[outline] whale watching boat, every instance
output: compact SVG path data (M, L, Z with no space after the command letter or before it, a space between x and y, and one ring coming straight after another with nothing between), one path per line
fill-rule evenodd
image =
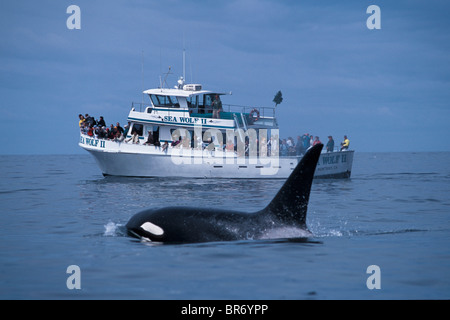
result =
M93 155L103 175L138 177L178 177L203 178L287 178L303 155L284 154L280 147L279 129L274 108L266 107L247 107L222 103L222 99L227 93L204 90L201 84L186 84L182 76L174 88L161 87L144 91L143 94L149 99L148 103L132 103L128 116L128 124L126 132L121 138L109 139L81 130L79 146ZM315 178L350 178L354 151L346 151L322 152L315 173Z

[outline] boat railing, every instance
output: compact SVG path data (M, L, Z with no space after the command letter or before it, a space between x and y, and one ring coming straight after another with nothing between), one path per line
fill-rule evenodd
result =
M249 114L253 112L258 113L258 117L263 118L275 118L275 108L273 107L265 107L251 106L247 106L228 104L222 104L223 111L228 112L234 112L244 114Z
M133 109L136 111L142 112L148 107L153 107L148 103L142 103L136 102L132 102L131 107Z
M258 126L277 127L277 122L275 116L275 107L261 107L226 104L222 104L222 113L220 114L220 118L234 120L236 123L237 128L243 128L246 130L251 126ZM211 118L213 115L213 110L212 106L196 107L189 106L188 108L190 116L202 118ZM140 112L152 112L153 106L148 103L132 102L131 108L135 111ZM174 115L179 115L180 109L174 108L177 113ZM166 109L171 114L171 109Z
M244 114L257 113L258 118L267 118L271 119L275 118L275 107L266 107L248 106L229 104L222 104L222 108L224 112L237 113ZM152 105L148 103L132 102L131 107L133 109L136 111L143 112L148 107L152 107ZM206 107L207 111L212 111L212 107ZM191 108L195 111L197 111L196 108Z

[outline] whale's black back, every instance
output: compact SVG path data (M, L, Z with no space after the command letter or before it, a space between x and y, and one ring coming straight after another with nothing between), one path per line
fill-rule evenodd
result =
M306 216L311 187L315 170L323 145L321 144L313 147L305 154L277 194L266 208L254 213L249 213L219 209L187 207L171 207L145 210L133 216L126 225L129 235L148 239L152 241L171 242L199 242L237 240L255 238L270 229L289 226L306 229Z

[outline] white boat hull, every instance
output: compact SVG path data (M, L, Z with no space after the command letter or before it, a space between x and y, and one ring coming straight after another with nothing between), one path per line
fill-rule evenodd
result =
M274 157L258 158L238 157L232 152L211 152L206 150L178 149L170 148L165 152L159 147L116 142L91 138L85 135L81 135L79 145L93 155L103 175L135 177L175 177L198 178L245 178L249 179L258 178L268 179L273 178L287 178L295 167L301 157ZM350 178L354 151L341 151L343 152L321 153L314 177L321 178Z

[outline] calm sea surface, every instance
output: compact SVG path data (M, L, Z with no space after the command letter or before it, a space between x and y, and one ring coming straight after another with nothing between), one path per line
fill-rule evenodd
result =
M174 245L158 245L140 242L123 234L123 226L134 213L148 207L185 206L225 208L251 212L264 208L284 182L277 180L231 180L104 178L90 155L56 156L0 156L0 299L422 299L450 299L450 153L355 153L352 179L314 181L310 200L307 223L314 236L305 241L289 240L290 231L274 235L277 239ZM78 265L81 271L81 290L69 290L65 282L70 275L66 272L69 265ZM366 272L370 265L378 265L380 289L369 290L365 282L373 275Z

